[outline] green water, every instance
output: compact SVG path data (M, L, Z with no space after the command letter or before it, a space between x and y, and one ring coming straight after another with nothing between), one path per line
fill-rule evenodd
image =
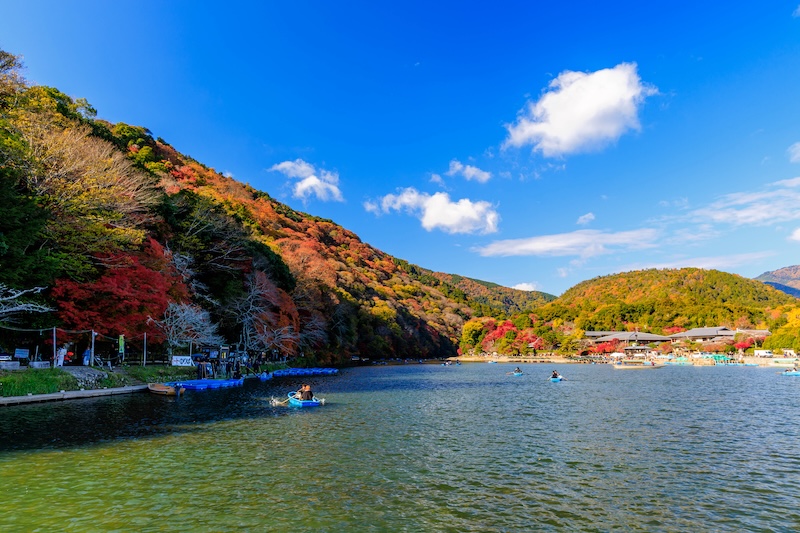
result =
M248 382L238 389L189 392L185 398L171 399L147 394L7 408L0 411L0 477L3 493L0 509L0 531L461 531L796 531L800 525L800 486L798 440L800 378L788 378L762 368L679 367L621 373L605 366L557 366L568 381L552 384L547 378L553 367L527 364L521 377L506 376L507 365L466 364L459 366L420 365L350 369L335 377L313 378L312 385L328 401L322 408L306 409L270 406L268 399L296 387L297 381Z

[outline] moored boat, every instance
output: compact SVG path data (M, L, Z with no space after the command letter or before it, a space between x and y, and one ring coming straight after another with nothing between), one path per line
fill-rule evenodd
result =
M242 385L244 382L244 378L240 378L236 379L201 379L178 381L174 385L182 387L188 390L200 390L224 388Z
M620 370L645 369L654 369L661 368L665 365L656 363L649 361L639 361L632 360L628 361L620 361L613 364L613 368Z
M180 395L184 393L186 389L182 387L177 387L170 384L162 383L149 383L148 386L149 391L155 394L170 396L176 396Z

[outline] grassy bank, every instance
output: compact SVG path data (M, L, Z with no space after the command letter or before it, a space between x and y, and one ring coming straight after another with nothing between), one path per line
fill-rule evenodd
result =
M46 394L58 392L62 390L78 390L79 386L76 378L70 374L59 369L34 369L22 371L0 371L0 396L6 397L13 396L24 396L28 394Z
M134 381L141 383L161 383L171 381L195 379L197 371L195 367L156 366L126 366L117 368L116 370L122 372Z

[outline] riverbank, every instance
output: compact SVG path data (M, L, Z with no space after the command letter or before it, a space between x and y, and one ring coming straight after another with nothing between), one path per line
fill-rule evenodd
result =
M21 404L47 402L86 398L127 394L147 391L147 385L135 385L122 387L71 391L61 391L56 393L42 394L30 394L23 396L0 397L0 406L20 405Z
M477 362L486 363L490 362L503 363L526 363L563 364L567 363L572 364L585 364L589 361L572 358L564 356L557 356L553 355L543 356L504 356L500 355L494 356L460 356L447 358L451 361L468 362Z
M488 363L488 362L505 363L515 363L530 364L534 363L553 364L587 364L591 363L602 364L607 364L611 361L605 360L591 361L587 359L548 354L547 356L526 356L478 355L449 357L449 361ZM754 366L784 369L800 362L799 358L772 358L745 356L739 362L750 366ZM717 363L712 359L697 359L686 363L690 366L713 366Z
M61 367L57 370L71 375L75 379L70 383L74 388L42 393L38 393L23 391L18 394L10 396L0 396L0 407L23 404L58 401L144 392L148 390L148 382L162 382L194 378L193 371L188 371L183 367L162 367L148 368L146 373L143 367L116 367L111 370L100 370L92 367L76 366ZM251 374L243 377L248 378L259 378L258 374ZM51 374L53 369L47 369ZM13 371L17 373L22 371ZM112 385L103 385L108 383Z

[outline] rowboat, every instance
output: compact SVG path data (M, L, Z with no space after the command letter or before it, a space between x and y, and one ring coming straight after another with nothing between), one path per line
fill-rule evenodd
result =
M797 371L787 370L783 372L782 371L781 375L788 376L800 376L800 371Z
M557 377L551 377L550 380L552 382L559 382L563 380L563 376L559 376Z
M523 374L523 372L513 372L512 374L515 376L522 376Z
M160 383L149 383L148 386L149 391L155 394L170 396L175 396L180 395L184 393L186 389L182 387L178 388L174 386L168 384Z
M296 392L292 392L288 393L288 399L289 405L297 407L314 407L319 406L324 404L324 399L319 399L315 397L311 400L301 400L295 397Z

